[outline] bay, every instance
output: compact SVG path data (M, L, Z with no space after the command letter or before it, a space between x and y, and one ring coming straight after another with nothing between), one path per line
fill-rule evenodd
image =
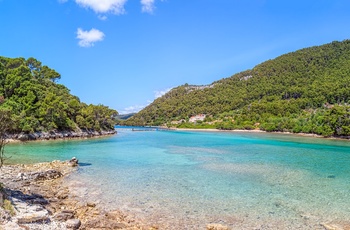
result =
M6 149L11 163L31 163L56 160L66 160L76 156L80 163L79 170L68 178L73 188L82 201L98 202L100 206L106 209L119 209L137 218L165 229L204 229L208 223L218 223L239 229L323 229L320 223L350 221L350 145L348 141L278 134L234 132L154 131L134 132L130 129L118 129L118 135L95 139L79 140L32 142L8 145Z

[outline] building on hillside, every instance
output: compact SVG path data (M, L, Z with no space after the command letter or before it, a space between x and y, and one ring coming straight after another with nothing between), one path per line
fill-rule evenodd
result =
M206 115L204 114L200 114L190 117L189 122L195 123L195 122L199 121L203 121L205 119Z
M184 119L182 119L178 121L171 121L171 124L176 125L186 122Z

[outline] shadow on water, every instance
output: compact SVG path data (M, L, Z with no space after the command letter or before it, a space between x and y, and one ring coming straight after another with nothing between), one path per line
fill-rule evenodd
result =
M90 166L93 164L89 163L83 163L79 162L78 165L82 167Z

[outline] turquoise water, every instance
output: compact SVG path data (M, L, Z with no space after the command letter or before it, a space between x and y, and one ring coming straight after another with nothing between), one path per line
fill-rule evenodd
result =
M51 141L8 145L7 150L11 162L26 163L69 159L75 155L81 163L79 170L70 177L71 186L82 200L94 201L110 209L119 209L140 219L167 229L204 229L208 223L220 223L238 229L322 229L320 223L343 221L350 221L350 142L344 141L276 134L254 133L236 133L173 131L143 132L134 132L120 128L116 136L97 139L61 141Z

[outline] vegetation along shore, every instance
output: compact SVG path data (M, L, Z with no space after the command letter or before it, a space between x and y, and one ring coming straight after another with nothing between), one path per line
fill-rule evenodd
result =
M78 97L71 94L69 89L63 85L56 83L62 76L51 68L43 64L34 58L14 58L0 57L0 120L1 124L6 124L7 134L17 134L21 133L28 134L33 134L39 132L73 132L78 133L84 130L91 130L85 133L88 133L114 130L114 126L115 122L114 118L118 112L103 105L88 105L80 101Z

